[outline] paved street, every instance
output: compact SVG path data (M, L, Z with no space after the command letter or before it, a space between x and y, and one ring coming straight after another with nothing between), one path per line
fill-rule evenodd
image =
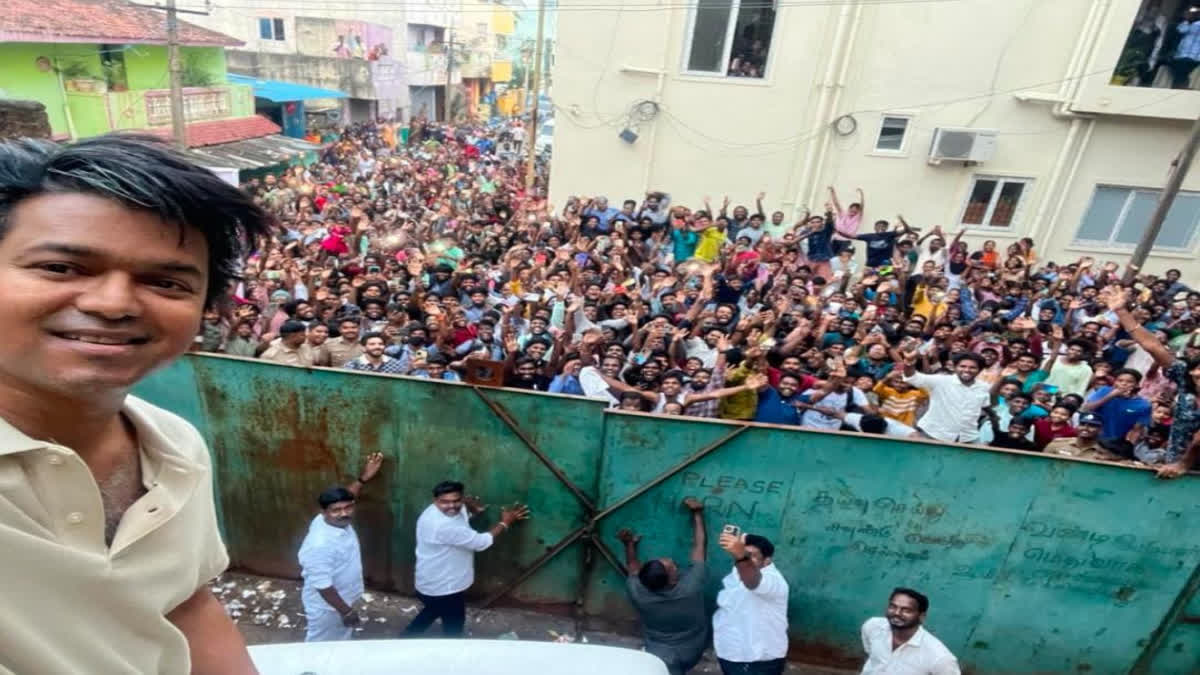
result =
M304 618L299 595L299 582L229 572L214 582L213 588L250 644L279 643L303 641ZM480 609L468 607L467 634L472 637L551 641L576 641L575 628L572 618L520 609ZM363 625L356 632L356 637L364 639L387 639L396 637L420 607L419 601L399 594L369 592L364 596ZM640 642L636 637L609 633L588 631L582 639L588 643L640 648ZM849 672L792 663L786 672L790 675L845 675ZM718 674L719 669L711 654L692 673Z

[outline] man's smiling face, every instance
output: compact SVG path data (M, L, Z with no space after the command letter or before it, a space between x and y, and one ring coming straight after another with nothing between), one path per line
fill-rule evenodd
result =
M0 244L0 303L5 307L8 327L0 344L0 380L15 388L72 397L109 390L126 390L149 372L187 351L202 318L208 281L208 249L202 233L191 228L181 231L148 212L133 210L109 199L78 193L52 193L23 200L8 214Z

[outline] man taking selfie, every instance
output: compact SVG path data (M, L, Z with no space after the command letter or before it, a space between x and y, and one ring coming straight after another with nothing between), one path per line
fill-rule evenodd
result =
M265 215L247 194L178 156L159 140L116 135L96 137L66 147L31 139L0 144L0 298L8 323L0 348L0 538L0 575L9 580L0 592L0 671L19 673L210 673L223 675L255 672L242 638L207 584L229 564L217 526L208 447L196 429L180 418L128 395L141 378L187 351L205 312L227 293L245 244L266 233Z

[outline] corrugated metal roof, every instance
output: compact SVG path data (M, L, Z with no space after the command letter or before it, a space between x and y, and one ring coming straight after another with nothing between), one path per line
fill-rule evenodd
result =
M244 169L254 169L286 162L307 152L319 150L321 146L299 139L278 135L270 135L261 137L220 144L188 149L184 153L202 166Z
M262 98L275 102L299 101L322 98L350 98L347 93L339 91L280 81L256 79L254 77L229 73L227 76L230 83L252 86L255 97Z

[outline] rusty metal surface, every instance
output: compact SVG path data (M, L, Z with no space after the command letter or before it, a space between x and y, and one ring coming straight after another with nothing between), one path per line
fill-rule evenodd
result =
M379 450L389 458L380 477L364 489L357 521L368 582L378 587L411 591L415 519L431 500L431 487L443 479L461 479L491 507L478 524L494 523L500 505L525 500L535 515L478 557L476 595L493 593L554 543L586 522L586 513L579 502L469 388L409 378L360 375L322 369L304 369L219 357L189 357L158 377L176 383L169 389L184 388L190 375L203 405L226 525L226 537L234 565L259 573L295 577L299 572L295 556L310 519L317 513L316 496L324 487L351 480L367 453ZM594 500L603 404L586 400L540 396L505 390L488 390L487 395L517 421L571 481ZM525 603L573 603L582 568L579 545L565 551L515 591L514 601ZM572 420L573 435L561 434L564 420Z
M753 425L748 430L597 523L597 535L614 543L616 530L627 525L644 534L641 556L687 558L692 532L680 500L693 495L705 502L709 536L710 602L732 564L714 540L725 522L769 537L776 545L775 563L790 582L789 621L794 656L845 666L862 653L858 630L865 619L881 615L892 587L913 586L932 598L927 626L974 672L1126 672L1187 587L1189 575L1200 563L1200 501L1194 476L1170 484L1154 479L1153 473L1034 455L980 452L958 447L838 433L813 433ZM727 436L732 425L610 412L606 415L602 513L692 453ZM1186 624L1171 631L1151 673L1200 673L1200 631ZM587 609L606 616L630 611L616 599L622 579L604 567L597 567Z
M362 496L358 526L369 584L411 590L414 524L436 481L456 477L494 506L520 499L531 503L535 517L477 557L476 596L507 604L573 606L612 625L632 620L616 549L615 530L629 525L643 533L642 556L686 558L692 532L679 501L693 495L705 501L710 542L710 604L729 563L714 541L723 523L769 536L777 544L776 562L791 584L789 615L793 656L839 665L853 664L862 650L857 633L863 619L880 614L893 586L916 586L933 599L928 625L972 672L1128 672L1140 655L1153 673L1200 673L1200 631L1187 619L1200 613L1193 580L1200 563L1200 508L1194 475L1167 483L1145 471L1034 455L862 436L603 411L602 403L577 398L492 389L481 390L501 416L467 386L192 355L148 380L137 393L195 422L211 444L227 542L236 565L265 574L296 576L295 554L322 488L351 478L365 454L379 449L389 457L384 474Z

